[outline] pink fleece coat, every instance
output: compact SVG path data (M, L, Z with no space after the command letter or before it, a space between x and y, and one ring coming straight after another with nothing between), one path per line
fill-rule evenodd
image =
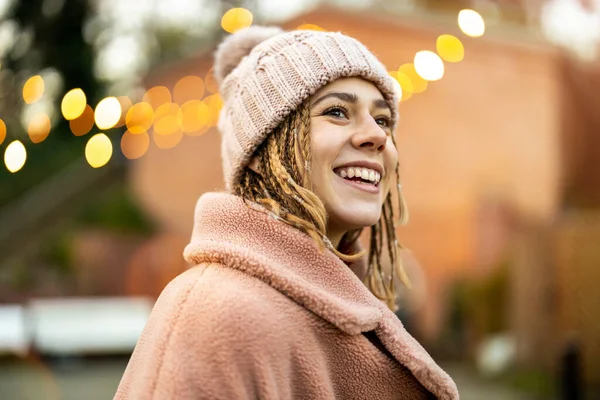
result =
M353 271L330 251L320 252L311 238L262 211L257 205L251 210L239 197L222 193L209 193L202 196L197 205L195 226L191 242L185 250L185 258L196 266L179 276L166 287L157 302L117 390L115 399L320 399L458 399L457 387L450 378L406 331L395 315L367 289Z

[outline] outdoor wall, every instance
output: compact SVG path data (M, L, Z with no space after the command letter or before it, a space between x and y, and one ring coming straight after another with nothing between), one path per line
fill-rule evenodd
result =
M594 386L595 393L600 393L600 292L597 285L600 280L600 245L600 213L596 211L571 213L561 220L555 230L556 261L556 299L555 304L557 352L563 349L568 340L575 340L580 347L583 358L583 369L587 384Z

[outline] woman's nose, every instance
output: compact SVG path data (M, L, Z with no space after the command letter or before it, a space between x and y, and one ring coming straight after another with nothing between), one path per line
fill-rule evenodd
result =
M366 121L359 126L357 126L357 132L353 135L352 142L355 147L361 149L371 149L380 152L384 151L387 141L387 134L381 126L377 124L373 118L369 116L367 121Z

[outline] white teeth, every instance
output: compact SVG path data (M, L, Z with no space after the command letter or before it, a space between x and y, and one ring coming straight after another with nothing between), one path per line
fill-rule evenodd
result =
M364 168L347 167L339 170L338 173L342 178L349 178L358 177L375 183L376 184L380 182L381 178L381 174L375 170Z

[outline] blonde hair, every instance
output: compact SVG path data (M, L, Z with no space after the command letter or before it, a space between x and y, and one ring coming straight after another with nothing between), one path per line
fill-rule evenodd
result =
M308 103L306 102L285 119L267 138L255 152L259 162L259 174L246 166L239 181L234 183L232 187L233 192L245 200L261 204L274 214L282 221L304 232L314 239L322 251L327 247L346 263L351 263L363 257L365 252L354 254L346 254L333 247L326 236L327 214L324 204L311 189L308 171L311 163L310 114ZM387 196L382 207L382 215L377 223L371 227L371 235L368 258L368 268L364 283L376 297L386 302L389 308L395 311L397 294L394 275L406 286L410 288L410 283L403 267L399 251L402 247L397 240L391 191ZM346 232L340 243L339 248L349 248L355 244L363 229ZM408 219L407 209L398 183L399 220L403 223ZM382 259L384 243L393 269L392 274L385 274ZM398 167L396 167L396 175L399 183Z

